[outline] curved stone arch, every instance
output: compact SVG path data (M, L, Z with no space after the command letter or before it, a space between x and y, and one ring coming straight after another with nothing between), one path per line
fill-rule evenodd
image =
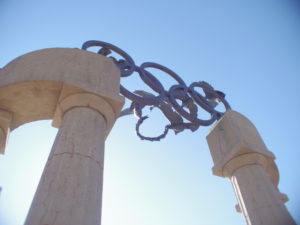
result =
M94 53L77 49L59 48L54 48L35 51L24 55L17 58L0 70L0 153L4 153L7 139L10 131L26 123L38 120L50 119L54 119L53 125L59 127L64 107L60 105L67 98L71 96L77 96L67 102L68 107L77 105L90 107L98 111L103 114L108 122L107 135L113 124L113 119L110 118L118 115L124 103L124 98L119 93L120 72L111 59L105 57ZM99 104L104 105L105 110L99 108ZM97 102L102 103L95 103L95 97Z

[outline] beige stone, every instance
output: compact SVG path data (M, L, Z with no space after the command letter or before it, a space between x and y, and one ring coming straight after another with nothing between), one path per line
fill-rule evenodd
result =
M58 103L69 95L73 95L77 93L88 93L92 96L98 96L111 106L114 115L118 115L124 103L124 98L119 94L120 78L120 72L111 59L94 53L77 49L56 48L54 49L45 49L29 53L19 57L11 62L0 70L0 109L10 112L13 116L9 129L12 130L25 123L38 120L49 119L53 119L56 114L54 124L56 127L60 125ZM109 124L106 132L107 134L113 125ZM112 118L105 118L110 121ZM5 135L2 131L1 136ZM107 117L109 113L104 114Z
M276 166L271 165L275 157L272 152L268 151L265 144L262 139L254 125L245 117L241 114L231 110L230 109L223 117L212 129L208 135L207 139L211 153L214 163L213 171L215 175L221 176L225 176L224 165L232 159L240 155L251 153L255 153L262 154L270 164L265 167L273 167L272 179L276 184L278 181L278 174Z
M85 107L76 107L67 111L64 115L61 126L58 133L33 201L32 205L26 220L25 225L42 225L46 224L57 225L72 225L76 224L93 225L99 225L101 220L102 183L103 179L104 139L106 126L106 122L103 116L96 111Z
M257 130L250 120L239 113L229 110L211 130L207 137L208 143L214 163L213 172L216 175L229 178L233 185L239 203L236 207L236 210L243 213L248 225L294 225L295 223L293 219L287 210L284 204L287 200L287 196L279 192L278 187L279 177L278 170L274 161L275 157L267 148Z
M286 208L279 192L275 186L274 186L261 165L257 164L253 164L244 166L243 166L236 170L232 176L231 175L231 180L237 197L239 202L240 207L245 217L247 224L252 225L296 225Z
M27 225L72 225L76 224L93 225L99 225L101 220L102 188L103 176L104 144L105 140L124 104L124 97L119 95L120 79L120 71L111 59L97 54L76 49L46 49L27 54L16 59L0 70L0 148L4 153L7 138L10 131L25 123L43 119L53 119L53 125L59 129L55 142L52 149L25 223Z
M63 114L74 107L87 107L97 111L103 115L106 120L107 124L105 134L105 139L112 128L117 117L119 112L116 112L114 108L107 102L105 98L91 93L86 93L85 91L69 85L64 85L63 87L53 119L53 126L59 128L62 120Z
M118 102L124 100L119 94L119 83L120 71L115 65L112 59L90 52L77 49L61 48L52 48L32 52L19 57L8 64L1 70L1 87L23 82L38 81L53 81L71 84L72 85L106 97L114 100Z
M10 131L10 125L13 117L12 113L5 110L0 109L0 153L4 153L8 139Z

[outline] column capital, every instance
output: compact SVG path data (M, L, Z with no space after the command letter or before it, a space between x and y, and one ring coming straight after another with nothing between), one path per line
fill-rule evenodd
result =
M235 171L241 167L248 165L256 164L261 166L265 170L275 187L277 187L279 180L279 176L278 169L275 163L274 164L274 160L270 160L269 158L264 155L259 153L254 152L252 153L246 153L238 156L231 159L223 166L222 170L222 174L221 176L229 178L233 176ZM219 172L214 166L213 169L215 174Z
M275 157L273 153L268 150L256 128L251 121L241 114L232 110L228 110L221 119L211 130L207 137L207 141L210 149L214 164L213 169L213 174L224 177L229 177L233 174L235 170L243 166L251 164L258 164L263 167L271 179L274 185L277 186L279 178L278 170L274 161Z
M116 107L114 107L115 102L113 103L109 100L111 99L101 96L95 94L87 92L79 88L69 85L64 84L62 91L55 111L52 125L57 128L60 127L64 114L69 110L76 107L86 107L94 110L98 112L103 115L107 123L107 127L105 133L105 139L112 128L115 121L119 113Z
M83 106L89 106L104 115L109 127L106 131L106 136L123 106L124 102L124 97L120 95L120 70L115 64L113 60L102 55L78 49L64 48L52 48L31 52L17 58L9 63L0 70L0 94L1 98L0 105L0 109L10 112L13 116L11 120L5 117L1 119L0 124L0 153L4 153L4 143L6 143L9 122L9 130L11 131L26 123L39 120L54 119L54 126L58 127L64 111L70 107Z

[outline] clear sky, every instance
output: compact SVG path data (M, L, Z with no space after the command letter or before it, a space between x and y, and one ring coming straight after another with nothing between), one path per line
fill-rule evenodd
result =
M215 88L224 92L233 109L246 115L257 127L267 146L275 155L280 174L279 190L287 194L290 200L286 205L295 219L300 223L300 155L299 151L300 69L300 6L298 0L253 0L249 1L233 0L222 1L184 0L169 1L163 0L142 1L42 0L0 0L0 67L4 67L8 62L21 55L42 48L61 47L80 48L83 42L94 39L113 43L128 52L135 60L138 65L146 61L158 62L174 70L189 84L195 81L206 81L212 84ZM212 175L211 168L213 164L205 138L210 129L204 127L193 133L186 131L177 135L170 134L167 138L158 143L147 142L139 140L134 131L136 119L132 117L124 117L118 120L106 142L102 225L213 225L226 224L237 225L245 223L243 216L235 211L236 198L229 180ZM0 184L2 191L0 198L0 225L19 225L23 224L57 130L51 127L51 121L39 121L21 126L12 132L5 155L0 155ZM162 130L162 119L157 116L145 131L152 135ZM141 88L137 76L129 82L122 81L132 90ZM167 79L166 86L173 84Z

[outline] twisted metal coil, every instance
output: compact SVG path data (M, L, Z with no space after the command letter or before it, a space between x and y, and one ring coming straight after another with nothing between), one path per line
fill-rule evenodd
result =
M139 118L136 127L136 134L143 140L158 141L165 137L169 130L173 130L176 134L187 129L193 131L197 130L200 126L208 126L212 124L217 120L221 118L224 113L216 110L216 106L220 103L224 105L226 112L231 107L225 99L225 94L216 90L209 84L203 81L193 83L188 87L180 76L165 66L151 62L146 62L137 67L131 56L121 49L109 43L93 40L85 42L82 46L82 50L87 50L91 47L101 47L97 53L113 59L115 63L121 71L121 77L126 77L130 76L134 73L138 73L143 82L151 88L156 94L156 95L140 90L131 92L122 85L120 85L120 93L131 101L131 106L121 112L120 116L131 114L135 114ZM148 137L141 134L140 129L141 124L149 117L143 115L143 108L150 105L151 109L156 108L160 109L170 123L166 125L163 133L155 137ZM167 90L166 90L161 83L153 74L149 72L150 68L159 70L173 78L177 82ZM200 119L198 115L198 106L211 115L209 119ZM117 59L111 56L112 52L121 56L121 59ZM196 88L202 89L204 95L197 91Z

